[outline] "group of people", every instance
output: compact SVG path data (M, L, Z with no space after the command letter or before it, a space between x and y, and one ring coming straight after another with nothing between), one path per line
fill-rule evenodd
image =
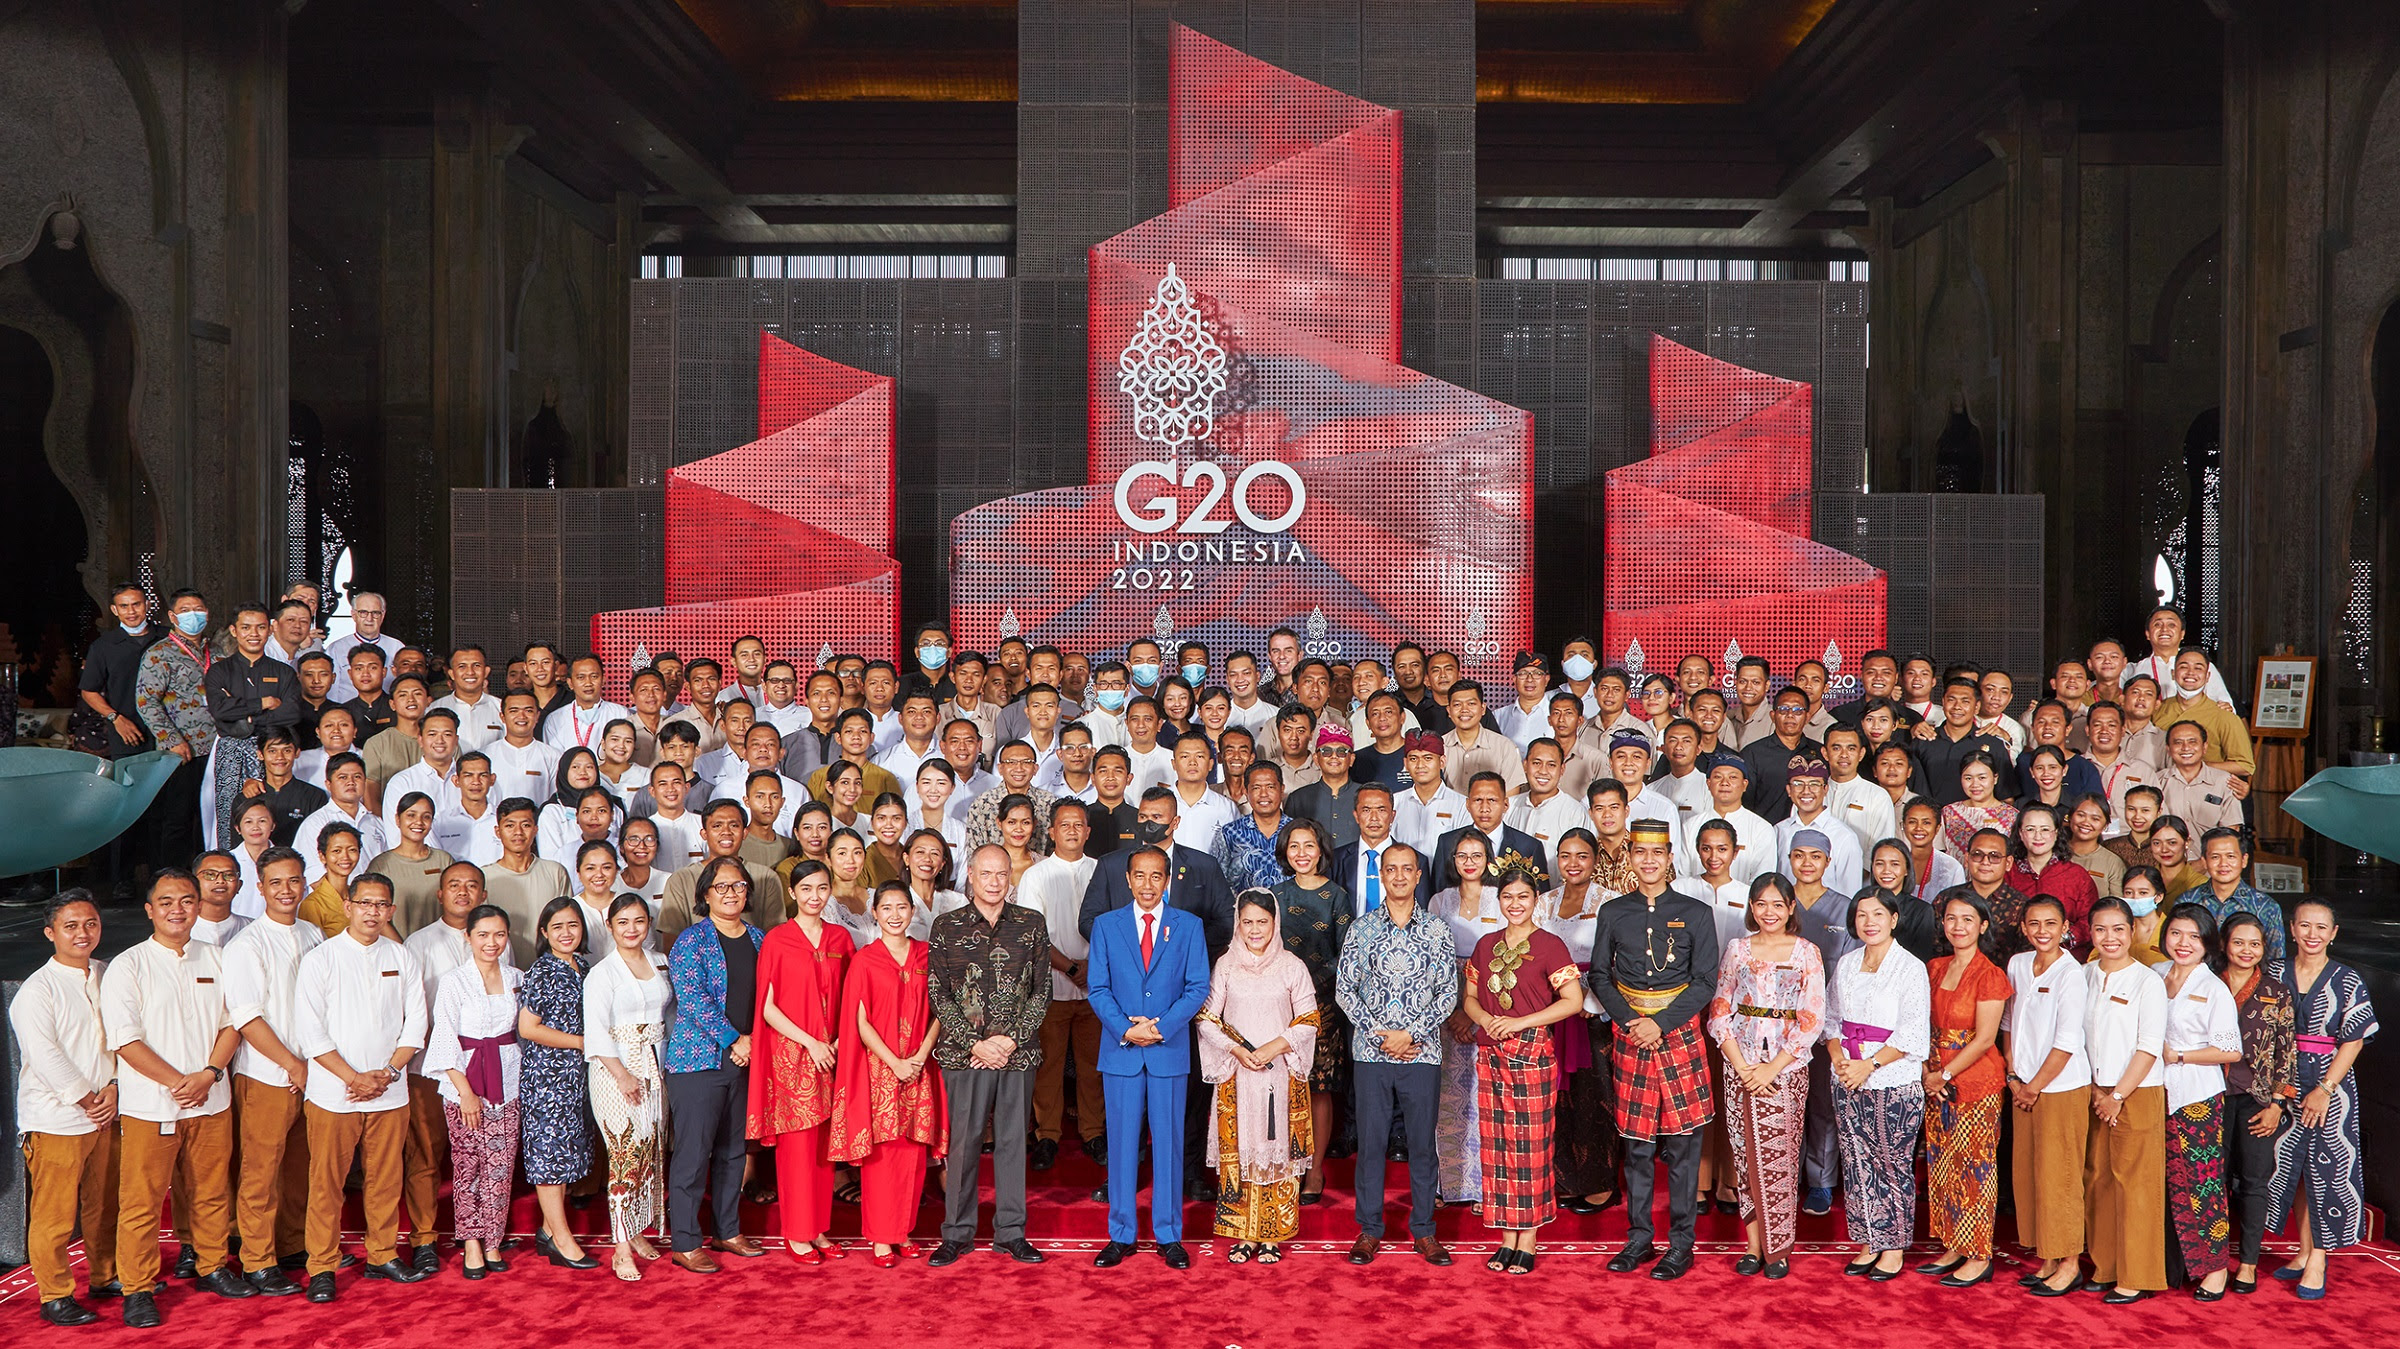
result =
M610 702L600 661L535 643L503 664L467 645L438 662L380 631L381 597L356 596L357 634L313 646L313 595L237 608L216 642L204 596L178 591L154 640L136 587L85 672L86 703L131 746L158 745L195 766L163 810L210 835L195 864L148 873L148 939L103 963L91 896L61 894L45 926L56 953L10 1010L28 1065L20 1091L43 1317L85 1324L66 1249L80 1228L93 1298L122 1292L128 1325L159 1323L159 1211L171 1195L183 1274L217 1295L336 1297L346 1187L357 1169L365 1277L410 1283L438 1273L442 1181L464 1278L503 1272L519 1171L539 1210L538 1257L594 1268L567 1210L605 1198L614 1274L635 1281L660 1253L694 1274L767 1249L742 1229L742 1200L771 1201L789 1259L839 1261L832 1205L855 1203L870 1263L950 1265L974 1250L985 1149L995 1194L992 1248L1027 1263L1026 1180L1075 1142L1107 1167L1108 1267L1136 1254L1144 1149L1156 1254L1183 1269L1185 1201L1210 1201L1227 1261L1275 1264L1325 1190L1327 1157L1355 1154L1356 1265L1375 1261L1386 1236L1386 1161L1404 1162L1413 1253L1446 1266L1436 1207L1468 1204L1500 1238L1487 1268L1529 1274L1546 1223L1626 1203L1629 1234L1610 1269L1685 1274L1703 1204L1745 1219L1743 1274L1786 1275L1798 1216L1843 1207L1859 1277L1900 1278L1916 1224L1918 1154L1944 1286L1989 1280L2004 1184L2037 1295L2251 1292L2263 1237L2299 1208L2300 1253L2276 1274L2324 1297L2326 1252L2358 1240L2364 1190L2354 1064L2375 1017L2322 904L2284 909L2244 881L2248 741L2213 668L2162 609L2142 661L2103 641L2019 717L2008 675L1867 653L1857 701L1829 706L1829 671L1685 658L1671 675L1601 668L1591 642L1517 655L1507 691L1461 679L1456 655L1411 645L1337 669L1279 629L1260 656L1138 639L1112 660L1009 640L987 658L919 628L910 665L839 655L805 676L747 636L722 661L661 655ZM944 1210L936 1241L916 1233L929 1186Z

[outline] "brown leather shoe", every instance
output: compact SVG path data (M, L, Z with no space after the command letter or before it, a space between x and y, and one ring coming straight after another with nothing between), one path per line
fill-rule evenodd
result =
M1437 1266L1450 1266L1453 1262L1452 1257L1447 1249L1432 1236L1415 1237L1413 1245L1415 1252L1428 1263Z
M1362 1266L1370 1263L1377 1257L1381 1239L1377 1236L1362 1234L1355 1241L1348 1254L1349 1263Z
M721 1267L704 1248L688 1251L675 1251L671 1257L672 1262L686 1271L698 1274L712 1274L720 1271Z
M710 1249L746 1258L762 1257L765 1253L763 1245L755 1239L743 1234L730 1239L714 1239L709 1242Z

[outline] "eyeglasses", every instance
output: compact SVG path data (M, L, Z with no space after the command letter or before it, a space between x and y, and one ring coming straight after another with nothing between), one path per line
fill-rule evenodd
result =
M749 887L746 882L723 882L714 884L709 888L712 894L726 895L747 893Z
M2006 853L1986 850L1973 850L1968 855L1972 861L1992 862L2002 861L2006 859Z
M195 872L197 878L203 880L220 880L233 879L238 876L238 872L230 869L211 869Z
M389 910L395 907L394 901L389 899L377 901L354 898L345 901L364 909L375 910Z

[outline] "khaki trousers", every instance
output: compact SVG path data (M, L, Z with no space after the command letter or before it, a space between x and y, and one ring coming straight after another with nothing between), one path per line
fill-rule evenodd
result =
M1043 1059L1036 1072L1034 1102L1037 1137L1055 1142L1062 1138L1065 1103L1065 1075L1071 1047L1077 1075L1078 1140L1099 1138L1105 1133L1106 1119L1103 1085L1096 1065L1103 1027L1087 1001L1051 999L1039 1035Z
M39 1299L46 1302L74 1294L74 1279L66 1253L79 1227L84 1237L89 1285L97 1287L117 1277L115 1256L118 1134L114 1125L83 1135L26 1134L22 1140L29 1182L27 1235L29 1262L36 1276Z
M276 1267L277 1257L305 1252L305 1221L308 1187L308 1148L300 1096L286 1088L272 1086L247 1077L235 1077L239 1178L235 1199L235 1224L245 1265L255 1274Z
M2018 1240L2045 1261L2080 1256L2085 1246L2085 1153L2092 1126L2089 1088L2041 1093L2031 1113L2007 1107L2013 1130L2011 1169Z
M154 1291L160 1284L159 1224L166 1196L174 1188L178 1216L190 1227L198 1275L205 1276L226 1266L231 1222L231 1184L234 1131L231 1111L180 1119L168 1127L146 1120L123 1118L116 1248L121 1279L126 1293Z
M2166 1211L2164 1169L2165 1137L2165 1088L2144 1086L2130 1094L2114 1128L2091 1116L2085 1165L2086 1215L2094 1280L2128 1291L2163 1291L2166 1287Z
M438 1190L448 1171L448 1127L438 1086L428 1078L410 1074L404 1158L404 1200L410 1226L412 1247L430 1245L438 1240Z
M372 1112L335 1112L307 1102L303 1108L306 1123L309 1170L305 1232L309 1276L336 1271L340 1257L340 1223L345 1184L354 1157L363 1171L364 1253L368 1264L384 1264L396 1259L397 1228L409 1111L402 1107Z

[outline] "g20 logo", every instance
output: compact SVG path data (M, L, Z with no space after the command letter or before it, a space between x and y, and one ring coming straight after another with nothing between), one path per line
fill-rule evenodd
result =
M1237 519L1246 528L1258 534L1277 534L1288 530L1306 510L1306 487L1295 468L1273 459L1252 463L1229 481L1223 465L1202 459L1180 468L1175 460L1136 461L1128 466L1114 484L1113 502L1120 519L1131 529L1140 533L1216 534L1225 530ZM1136 505L1130 499L1143 479L1158 479L1172 492L1199 488L1201 495L1188 514L1183 513L1181 497L1160 493ZM1272 478L1282 483L1289 498L1279 513L1269 516L1259 510L1253 496L1261 480ZM1229 496L1233 520L1216 514Z

